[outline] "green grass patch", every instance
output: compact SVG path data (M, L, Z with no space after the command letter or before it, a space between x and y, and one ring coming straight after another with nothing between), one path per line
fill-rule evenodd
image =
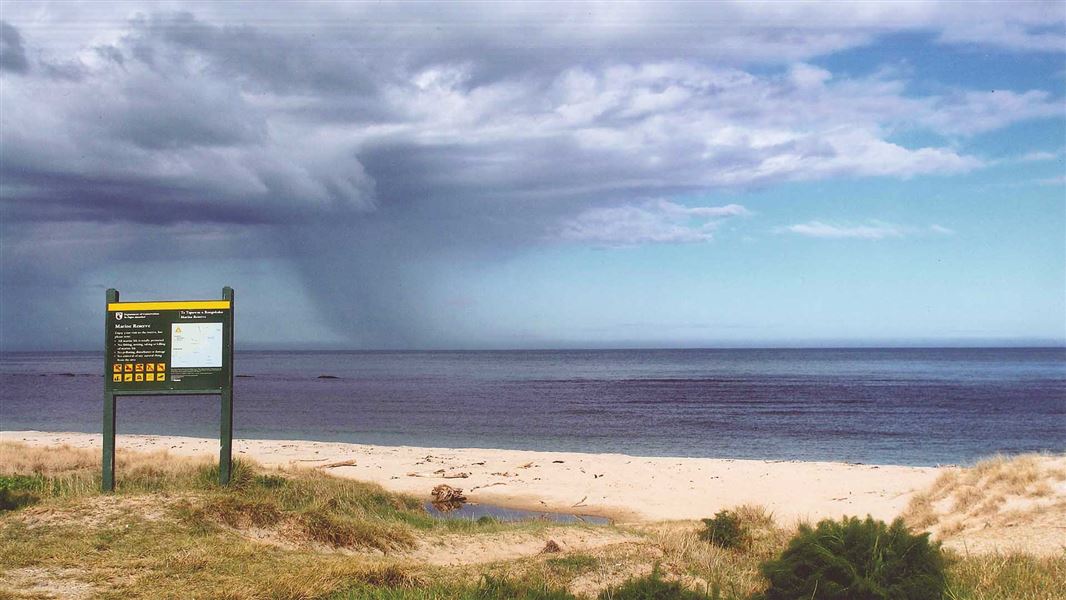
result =
M564 574L571 575L579 574L591 571L597 567L599 563L598 559L588 554L578 553L559 557L551 558L546 561L547 566L553 570Z
M710 596L694 590L688 589L677 581L666 581L657 566L650 574L644 577L632 578L619 586L606 589L599 596L599 600L709 600Z

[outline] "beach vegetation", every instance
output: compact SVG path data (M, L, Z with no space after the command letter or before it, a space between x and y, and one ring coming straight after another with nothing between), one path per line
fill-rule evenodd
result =
M549 559L545 562L550 568L558 572L569 575L582 573L590 571L596 568L599 562L595 556L583 553L576 553Z
M116 494L99 493L99 450L40 448L0 442L0 486L10 503L0 515L0 599L60 597L109 598L220 597L247 599L491 600L504 597L548 600L658 598L749 600L767 593L775 584L759 567L783 558L797 529L780 524L761 506L739 506L728 509L746 533L745 544L728 550L700 538L707 525L694 521L597 526L540 522L506 523L493 518L443 520L427 515L419 498L390 493L376 485L334 477L315 469L269 469L245 460L235 461L232 486L219 487L215 461L119 450ZM1057 600L1066 575L1066 555L967 553L945 550L946 600ZM543 552L548 539L557 541L555 552ZM960 471L957 482L972 477ZM1037 491L1039 481L1024 488ZM1044 479L1057 486L1052 473Z
M12 475L4 476L0 475L0 513L16 509L33 504L39 501L40 497L34 492L41 487L41 481L39 477L35 477L20 475Z
M949 584L944 596L945 600L1015 600L1019 599L1046 600L1066 598L1066 552L1055 556L1040 557L1018 552L955 555L949 559Z
M763 564L762 573L770 583L763 597L767 600L791 600L797 598L817 598L827 600L845 600L856 598L875 600L941 600L946 588L944 561L939 545L929 540L929 534L912 534L900 518L890 525L878 520L849 517L839 521L823 520L814 527L802 525L780 557Z
M1061 526L1056 515L1066 514L1066 500L1054 491L1066 482L1066 459L1036 454L1026 454L1011 457L997 456L979 462L968 468L953 468L941 474L929 489L912 497L903 516L908 525L916 529L930 531L936 537L957 547L970 548L987 546L982 539L984 530L1009 527L1019 539Z
M699 534L700 539L725 549L735 549L741 547L749 542L750 535L746 526L736 512L731 510L721 510L712 518L707 518L702 520L704 528Z
M707 600L720 598L720 594L716 590L713 596L689 589L677 580L664 580L658 564L649 575L632 578L616 587L610 587L599 594L598 600Z

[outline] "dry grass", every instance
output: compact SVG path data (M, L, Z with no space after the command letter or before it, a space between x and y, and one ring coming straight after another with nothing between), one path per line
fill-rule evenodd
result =
M376 485L338 479L314 470L267 471L248 462L236 462L233 486L219 488L213 462L120 451L117 494L99 495L99 452L66 448L42 449L0 442L0 477L36 493L35 505L0 513L0 599L61 597L138 598L368 598L385 600L444 599L501 599L514 596L517 591L566 589L585 598L659 567L665 578L714 597L741 599L763 590L759 564L780 553L796 530L779 526L760 506L746 506L733 509L749 532L743 547L726 550L699 539L700 522L669 522L625 529L604 529L606 544L579 546L573 541L598 536L579 527L435 522L424 514L417 499L388 493ZM911 520L929 519L945 536L970 532L970 519L1028 519L1034 502L1053 515L1066 477L1066 465L1038 457L989 460L971 469L951 471L912 504ZM990 600L1062 598L1058 584L1066 580L1066 554L1044 558L1015 554L976 554L964 552L949 559L950 599ZM528 554L487 563L440 567L412 559L425 550L468 552L470 547L511 545L519 537L531 548ZM548 537L560 541L562 553L539 553ZM528 598L564 598L566 594L537 592ZM486 589L483 576L496 583ZM444 540L471 542L445 545Z
M34 477L40 480L39 490L50 497L62 497L96 493L100 486L101 457L99 452L67 446L51 447L32 447L21 443L0 441L0 476ZM116 470L121 474L120 485L128 491L156 491L177 486L185 486L189 481L197 479L211 464L209 459L175 458L165 452L139 453L120 450L116 454Z
M968 555L956 558L950 566L952 584L946 600L1063 600L1066 596L1066 556L1036 558L1025 553Z
M117 494L99 495L99 453L74 448L32 448L11 442L0 445L0 474L8 484L35 493L36 505L0 515L0 590L8 596L23 597L25 589L46 589L60 585L90 589L92 597L217 597L220 589L230 598L319 598L361 583L380 584L417 581L421 575L380 563L381 552L413 546L415 529L434 527L414 498L389 494L376 485L336 479L309 470L267 473L252 463L236 462L231 487L217 486L217 468L210 461L171 457L163 453L118 452ZM265 530L286 544L265 545L255 538ZM345 554L317 551L321 546L351 550ZM27 574L36 574L35 587L26 585ZM51 581L51 573L61 573L63 581Z
M952 470L945 473L925 492L912 498L904 516L911 528L931 530L936 538L946 541L969 541L985 545L996 542L996 534L1009 531L1004 537L1004 544L1012 537L1027 540L1031 550L1046 553L1061 552L1066 542L1066 495L1066 457L1034 454L1011 457L998 456L978 463L972 467Z
M747 533L745 545L735 550L723 549L699 538L700 526L692 524L664 524L650 530L652 539L662 551L664 571L668 574L685 574L704 582L706 586L719 589L730 596L746 596L762 589L765 583L758 571L760 563L777 555L784 547L793 532L775 524L771 515L761 506L744 505L733 509Z

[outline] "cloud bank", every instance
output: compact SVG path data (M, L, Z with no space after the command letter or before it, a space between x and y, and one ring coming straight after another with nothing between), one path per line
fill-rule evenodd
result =
M80 289L103 284L106 264L155 260L167 256L263 257L291 261L322 311L350 325L358 344L379 345L395 339L417 342L420 332L432 329L417 290L418 262L450 256L470 261L500 260L550 240L599 245L706 242L722 220L746 214L740 205L689 207L670 199L841 177L906 178L971 172L988 161L966 150L966 139L1021 122L1061 114L1061 100L1040 89L987 91L945 86L918 93L906 74L889 68L850 77L816 65L818 59L898 34L924 35L947 48L963 45L1019 52L1060 52L1066 37L1057 3L862 3L845 7L821 3L462 4L454 6L396 3L270 3L117 4L7 4L0 32L0 199L4 257L0 278L12 302L20 285ZM837 228L838 237L893 236L889 227ZM793 233L831 235L834 226L812 221Z
M878 221L874 221L864 224L833 224L814 220L805 223L795 224L784 227L780 231L786 232L812 238L880 240L891 238L901 238L906 236L924 234L951 235L955 232L949 228L936 224L925 227L912 227Z

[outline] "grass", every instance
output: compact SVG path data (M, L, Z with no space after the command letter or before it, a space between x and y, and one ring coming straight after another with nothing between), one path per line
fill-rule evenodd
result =
M1055 495L1052 485L1066 481L1066 460L1045 460L1050 457L1034 454L1027 454L1012 457L998 456L979 462L970 468L949 470L940 476L928 490L913 497L903 516L912 528L932 531L943 540L992 526L1037 524L1050 513L1066 513L1066 501ZM1014 508L1005 511L1008 505Z
M461 600L596 598L655 592L649 597L746 599L766 589L758 566L781 553L795 530L778 526L760 506L741 506L731 510L747 533L740 548L724 549L700 539L699 522L678 522L605 529L630 535L625 541L553 554L539 553L544 538L565 539L557 534L581 528L542 523L510 524L495 521L438 521L425 514L418 499L388 492L376 485L331 477L315 470L268 470L246 461L236 461L232 487L217 486L217 469L210 460L181 459L161 454L118 453L117 493L99 494L99 453L68 448L42 449L0 442L0 596L0 598L153 598ZM1066 576L1066 556L948 554L949 600L1055 599ZM410 555L417 548L447 547L456 540L476 540L481 545L506 544L521 536L541 540L522 558L438 568ZM988 465L980 466L981 476L961 470L930 492L929 506L954 500L961 485L995 481L997 494L1019 489L1035 498L1047 498L1039 483L1047 474L1008 476ZM983 497L969 503L974 511L989 500Z

